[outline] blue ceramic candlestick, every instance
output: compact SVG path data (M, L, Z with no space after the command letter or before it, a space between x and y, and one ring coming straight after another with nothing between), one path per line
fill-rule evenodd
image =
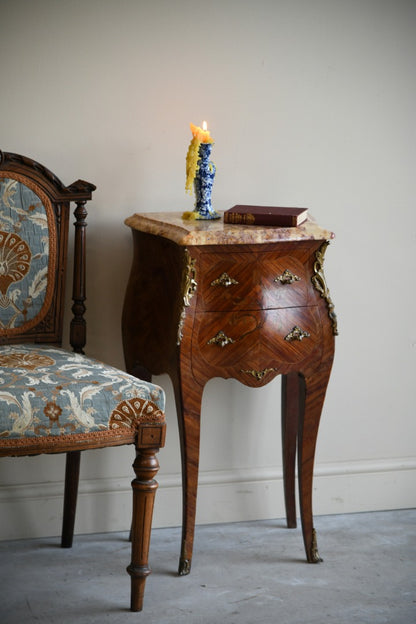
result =
M221 216L212 208L211 197L212 188L216 171L216 167L210 158L212 147L212 143L201 143L199 147L199 151L198 168L194 180L194 190L196 199L194 212L196 212L195 219L217 219Z

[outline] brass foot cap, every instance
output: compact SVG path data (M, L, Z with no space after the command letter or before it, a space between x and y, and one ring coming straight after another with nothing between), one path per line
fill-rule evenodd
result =
M180 576L184 576L189 574L191 569L191 561L187 559L181 559L179 563L179 567L178 574Z

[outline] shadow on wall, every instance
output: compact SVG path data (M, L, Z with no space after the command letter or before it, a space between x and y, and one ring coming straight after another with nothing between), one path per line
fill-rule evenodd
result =
M124 225L124 217L110 222L108 218L100 217L98 208L94 214L94 208L89 211L86 235L87 257L86 296L87 343L84 351L90 356L99 358L113 365L124 369L124 360L122 348L121 325L122 310L125 291L130 271L133 247L130 229ZM69 266L66 296L67 300L65 326L69 328L69 323L71 316L71 290L72 262L71 253L69 253ZM71 252L72 237L72 232L69 249ZM65 335L66 340L70 339Z

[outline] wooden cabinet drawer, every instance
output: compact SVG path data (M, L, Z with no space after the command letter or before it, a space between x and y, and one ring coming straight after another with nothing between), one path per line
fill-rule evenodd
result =
M252 310L303 306L308 305L308 299L311 286L304 265L301 260L290 255L282 256L272 252L267 253L245 253L201 254L197 278L198 284L198 299L197 306L198 310L210 311L233 310Z
M201 255L197 276L198 288L198 300L197 305L198 309L216 311L238 309L257 309L262 306L256 282L256 254L248 253L209 253Z
M260 287L262 295L262 309L274 308L295 307L308 305L309 301L308 297L311 289L311 283L306 271L303 263L295 257L289 256L281 256L270 253L259 254L257 265L257 277Z
M234 376L241 377L241 372L248 369L259 370L272 367L277 373L286 372L294 363L300 369L306 363L316 358L321 347L322 332L318 307L304 307L302 308L289 308L260 311L239 311L227 313L196 313L192 341L193 361L198 361L198 366L208 367L210 376ZM193 372L198 378L198 371Z

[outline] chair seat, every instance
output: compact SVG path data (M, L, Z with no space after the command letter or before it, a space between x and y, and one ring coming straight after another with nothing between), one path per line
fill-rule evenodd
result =
M85 356L47 345L22 344L0 346L0 454L13 455L52 452L134 443L138 426L164 422L165 392L156 385L138 379L117 369Z

